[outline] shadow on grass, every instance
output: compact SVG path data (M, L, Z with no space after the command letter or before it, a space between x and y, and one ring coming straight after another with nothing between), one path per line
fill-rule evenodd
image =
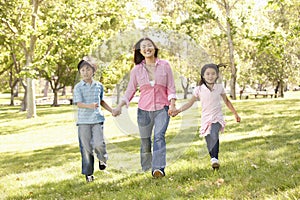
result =
M40 105L38 106L37 107L37 115L38 117L42 117L46 115L53 114L64 114L70 112L75 111L75 107L72 105L62 105L59 107L55 107L55 108L48 105ZM26 119L26 117L27 113L23 111L20 111L20 108L15 106L1 106L0 109L0 119L2 119L6 121L21 119Z
M1 166L1 177L9 174L13 174L24 173L37 170L43 168L47 168L55 166L60 166L67 162L71 162L75 160L80 160L79 147L75 147L71 145L64 145L62 146L57 146L52 148L48 148L40 150L36 150L31 152L25 152L17 154L15 153L2 153L0 158Z
M289 134L262 136L249 138L221 143L221 156L224 160L221 168L217 174L213 173L209 166L209 161L208 157L204 159L199 158L194 152L186 154L177 160L178 164L171 165L167 167L167 177L159 180L151 178L149 173L143 174L127 173L120 170L110 170L111 174L104 174L98 171L94 174L98 177L94 183L90 184L86 184L82 175L75 176L71 179L52 183L41 184L28 186L27 190L31 193L27 195L11 196L7 199L22 199L26 198L39 199L87 199L91 198L96 199L156 199L189 198L193 199L202 198L228 198L232 199L251 198L263 198L269 195L275 195L282 194L291 189L296 189L300 183L300 173L299 169L300 163L298 159L300 155L299 150L300 139L295 132ZM79 149L72 146L65 145L63 146L36 151L29 155L16 156L12 155L1 156L1 163L7 163L2 167L6 170L6 174L33 171L37 169L62 165L66 162L71 162L80 159ZM127 141L121 142L123 146L131 145L138 141ZM10 171L14 167L19 166L18 170ZM197 144L190 147L193 148L198 148ZM161 192L162 188L164 191L163 195Z

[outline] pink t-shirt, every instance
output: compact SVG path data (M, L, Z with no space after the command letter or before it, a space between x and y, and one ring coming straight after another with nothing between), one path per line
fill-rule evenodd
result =
M225 123L222 111L222 103L221 105L222 98L221 94L224 94L225 92L224 88L222 84L214 84L213 90L211 91L203 84L200 86L198 86L194 89L193 94L196 97L200 99L202 110L201 125L200 134L201 136L205 136L210 133L211 128L211 124L214 123L219 122L221 125L221 131L223 131L225 126Z
M148 73L145 67L145 61L143 61L132 69L130 75L130 80L126 91L123 99L126 103L128 108L130 102L134 96L138 86L140 90L140 98L138 103L138 107L143 110L149 111L153 111L163 109L164 106L167 106L171 103L169 102L172 98L176 98L176 93L174 80L172 71L168 61L156 59L155 81L153 87L150 83Z

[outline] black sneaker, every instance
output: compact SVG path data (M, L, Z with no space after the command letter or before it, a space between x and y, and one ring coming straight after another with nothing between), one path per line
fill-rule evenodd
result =
M104 170L107 166L107 164L105 162L101 161L99 161L99 168L100 170Z
M87 183L92 182L94 181L94 176L92 175L86 175L86 182L89 182Z
M152 176L155 178L160 178L165 176L164 169L155 169L154 171L153 169Z

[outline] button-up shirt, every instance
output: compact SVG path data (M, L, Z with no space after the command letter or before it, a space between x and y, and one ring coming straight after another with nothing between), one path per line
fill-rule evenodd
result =
M140 90L140 98L138 103L138 107L143 110L148 111L153 111L162 109L165 106L169 106L170 102L172 98L176 99L176 93L174 80L172 71L170 66L168 62L164 60L156 59L155 68L155 73L154 71L155 76L154 85L150 84L148 73L145 66L145 60L138 64L131 70L129 83L123 99L126 103L128 108L130 102L134 96L138 86Z
M224 94L225 92L224 88L222 84L214 84L212 91L208 89L205 84L200 85L202 86L198 86L194 89L193 94L195 97L200 98L201 105L202 109L201 124L200 133L203 137L210 133L211 125L213 123L219 122L221 125L221 131L223 131L225 126L225 123L222 111L222 98L221 94Z
M75 104L79 102L87 104L98 103L99 107L94 109L86 108L78 108L78 115L77 124L94 124L102 122L104 122L104 118L103 113L101 110L101 101L103 98L103 88L102 84L98 82L93 80L92 84L89 84L82 80L74 86L74 102Z

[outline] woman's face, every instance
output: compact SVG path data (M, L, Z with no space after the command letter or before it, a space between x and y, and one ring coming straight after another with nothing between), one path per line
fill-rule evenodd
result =
M147 40L145 40L141 42L140 45L140 52L145 58L149 58L154 57L155 52L155 48L151 41Z
M210 84L214 84L216 81L218 77L216 70L212 68L207 68L204 73L203 79L204 78L206 82L206 83Z
M82 78L85 82L89 82L91 81L94 74L94 73L93 69L89 66L88 65L84 65L84 66L80 68L80 73L82 77Z

